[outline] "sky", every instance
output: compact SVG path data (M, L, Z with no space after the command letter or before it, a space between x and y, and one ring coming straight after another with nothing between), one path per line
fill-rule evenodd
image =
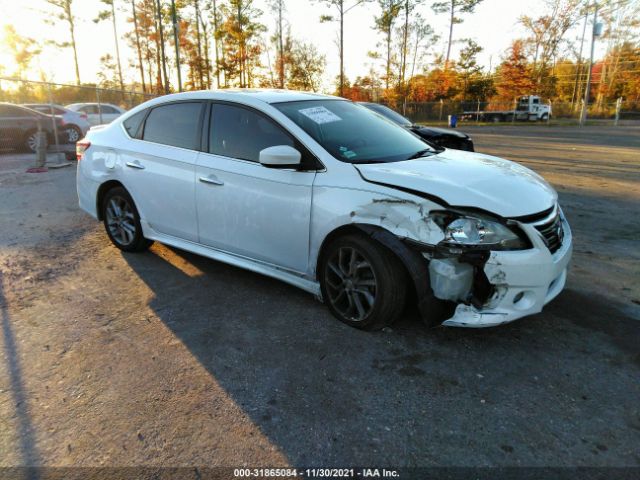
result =
M524 30L518 23L518 18L523 15L537 16L545 10L543 0L484 0L473 14L463 15L464 23L455 26L453 38L472 38L483 47L478 60L487 69L498 64L513 39L524 36ZM319 23L319 16L330 12L328 7L308 0L287 0L287 16L293 36L315 44L321 53L326 55L327 63L324 78L324 88L328 88L339 71L337 41L337 23ZM99 57L107 53L114 55L115 49L111 23L107 21L96 24L92 21L102 8L101 0L74 0L73 11L79 20L76 30L81 79L87 82L95 81L100 67ZM353 8L345 17L345 73L350 79L367 74L371 60L367 56L367 52L374 49L383 38L372 28L376 12L377 2ZM10 14L0 17L0 30L12 23L19 34L44 42L49 39L67 40L68 28L63 22L53 26L45 24L46 11L52 10L43 0L0 0L0 11ZM50 80L60 83L75 83L72 50L46 46L39 64ZM448 22L446 14L435 15L430 7L434 0L427 0L418 9L444 40L447 36ZM129 28L126 21L129 1L116 0L121 6L122 11L117 12L120 37ZM274 27L274 20L264 0L256 0L256 6L264 12L261 20L271 31ZM5 46L0 45L0 64L5 66L2 76L11 74L12 68ZM123 67L135 58L135 53L126 46L125 39L120 40ZM445 53L446 42L442 40L430 51L432 55ZM126 78L137 80L136 69L128 68L125 73ZM451 54L454 60L461 45L455 43ZM36 68L28 75L30 79L39 80ZM576 39L581 32L581 26L569 34ZM173 55L173 51L167 43L167 55ZM347 0L347 4L353 4L356 0Z

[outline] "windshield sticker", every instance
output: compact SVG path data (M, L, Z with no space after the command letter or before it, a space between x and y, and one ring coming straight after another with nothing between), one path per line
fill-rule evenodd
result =
M322 124L329 123L342 120L342 119L326 108L322 106L321 107L317 107L302 109L298 111L309 118L317 124Z
M349 159L354 157L358 155L354 152L348 149L347 147L341 146L339 149L342 156L348 159Z

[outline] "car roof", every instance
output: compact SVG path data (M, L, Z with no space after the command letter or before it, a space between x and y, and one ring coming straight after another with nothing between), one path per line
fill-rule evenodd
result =
M0 105L9 106L28 111L32 113L35 113L39 115L45 115L46 117L46 114L20 104L16 104L8 102L0 102Z
M334 99L339 99L339 97L328 95L309 92L275 89L258 89L234 88L232 89L204 90L179 93L158 97L162 101L178 100L201 99L205 98L222 100L239 101L241 102L247 98L250 98L271 104L285 102L311 100Z

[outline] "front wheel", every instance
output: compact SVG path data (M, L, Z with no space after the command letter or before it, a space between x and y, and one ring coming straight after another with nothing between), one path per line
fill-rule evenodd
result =
M115 246L124 251L131 252L139 252L148 249L152 242L144 238L137 209L129 193L122 187L114 187L105 194L102 204L102 217L106 231L110 239Z
M34 130L27 133L24 140L23 145L26 150L30 152L35 153L37 149L38 141L38 130Z
M339 238L330 244L322 260L319 273L322 293L324 299L333 315L348 325L365 330L376 330L393 323L403 312L406 295L406 274L400 260L388 249L366 237L358 235L350 235Z

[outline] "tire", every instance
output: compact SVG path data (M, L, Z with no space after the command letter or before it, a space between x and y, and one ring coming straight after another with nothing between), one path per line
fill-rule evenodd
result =
M23 142L23 147L26 151L34 153L36 152L37 138L38 130L33 130L26 133Z
M398 319L404 310L407 287L407 276L404 268L399 259L385 247L362 235L346 235L335 240L328 246L322 257L319 274L323 298L332 314L341 321L353 327L365 330L377 330L391 324Z
M82 137L82 132L79 127L75 126L76 125L72 125L63 130L66 135L66 143L70 144L74 144L79 141Z
M542 121L547 121L548 119L548 114L546 113L542 115L540 119Z
M105 229L112 243L118 248L123 251L130 252L139 252L147 250L153 242L144 238L140 221L140 217L134 202L132 198L126 190L122 187L115 187L107 191L103 199L101 207L101 212Z

